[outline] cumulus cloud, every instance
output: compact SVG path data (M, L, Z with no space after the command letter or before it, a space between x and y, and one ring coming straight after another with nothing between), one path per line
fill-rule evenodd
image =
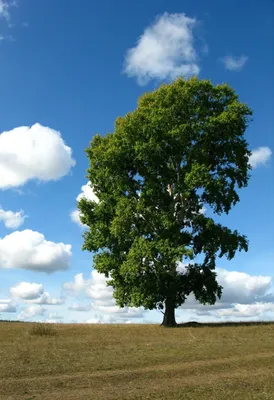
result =
M273 287L273 282L272 277L258 275L256 276L241 272L235 271L230 271L220 268L216 268L218 282L223 286L223 293L221 299L217 301L215 305L203 305L198 303L195 299L193 295L189 296L182 308L189 311L193 311L198 316L207 316L221 318L221 317L228 318L229 317L234 318L258 316L261 313L274 311L271 303L274 307L273 298L274 300ZM184 273L186 268L182 265L180 272Z
M181 274L183 274L187 272L187 269L188 263L186 263L178 262L176 267L176 271Z
M171 14L165 13L156 19L152 25L146 28L144 32L139 38L136 46L128 50L125 57L125 65L124 70L127 75L131 77L136 77L139 84L142 85L153 79L161 80L170 79L183 75L188 76L198 74L200 69L197 60L197 54L194 45L194 36L193 31L197 24L196 19L187 17L184 13Z
M4 0L0 0L0 18L3 18L7 20L8 21L10 17L10 7L15 5L13 1Z
M43 293L44 289L42 284L31 283L27 282L21 282L10 288L10 292L12 296L18 298L26 300L31 300L39 298Z
M192 294L187 298L186 303L179 308L177 314L179 315L182 311L197 318L203 318L208 316L210 320L215 320L221 318L225 320L245 318L263 318L273 314L274 296L273 280L271 276L255 275L251 275L247 273L236 271L231 271L221 268L216 268L218 282L223 286L223 294L220 300L217 301L215 305L203 305L196 301ZM75 276L73 281L65 284L63 287L69 290L71 295L77 296L80 294L85 296L91 300L89 304L79 302L72 305L69 309L73 311L78 311L93 312L91 318L87 319L86 323L128 323L134 321L138 322L144 320L145 312L142 308L127 307L121 308L117 306L113 297L113 288L107 285L108 278L94 270L93 270L89 278L85 280L82 273ZM177 271L181 273L186 273L186 265L180 262L177 267Z
M229 309L225 309L217 310L216 315L217 313L217 317L224 318L235 319L235 318L239 319L244 318L251 318L262 317L266 315L264 314L273 314L274 312L274 303L267 303L259 302L261 303L249 304L235 304L233 308Z
M126 318L142 318L144 311L142 308L127 307L121 308L117 306L113 297L113 288L107 285L107 281L111 278L106 278L105 275L93 270L91 273L90 278L86 280L83 278L83 274L76 275L73 282L64 283L63 288L72 294L76 295L81 292L85 294L91 301L89 308L97 315L95 319L98 319L102 322L118 322L123 320ZM81 304L77 304L69 308L72 310L78 308L78 311L87 311L80 308L82 308ZM108 319L112 316L113 320Z
M260 147L253 150L251 156L250 155L249 162L250 164L253 169L258 167L262 165L266 165L266 163L270 160L272 153L271 149L268 147Z
M70 306L69 305L69 310L74 311L83 312L90 311L91 309L91 308L90 304L85 304L75 303Z
M201 213L199 214L205 215L207 212L207 208L203 205L199 212Z
M105 320L101 317L96 316L94 317L89 319L85 321L85 323L90 324L98 324L105 323Z
M85 288L87 283L85 281L82 273L75 275L74 278L73 282L67 282L63 284L63 288L70 293L73 294L77 293L81 291Z
M80 219L80 214L78 210L77 209L73 210L70 214L70 217L72 221L82 227L86 226L83 224L82 223Z
M81 191L79 195L77 196L76 201L79 202L82 198L86 198L88 200L98 203L99 201L98 197L96 195L92 186L90 180L85 186L84 184L81 188Z
M11 229L16 229L23 224L25 219L28 216L24 215L24 211L22 210L16 212L10 211L6 211L0 207L0 221L4 221L3 222L6 228Z
M12 297L20 299L25 301L25 303L30 303L44 305L60 305L64 303L64 299L56 298L51 297L49 293L44 291L44 288L42 284L33 283L25 282L21 282L10 288L10 292Z
M81 191L77 197L76 200L77 204L82 198L86 198L88 200L98 203L100 201L94 192L94 190L91 185L91 184L90 180L85 186L84 184L81 188ZM82 223L80 219L80 214L78 210L76 209L77 210L73 210L70 215L72 221L76 223L82 227L86 226L83 224Z
M65 318L61 315L57 313L49 313L49 320L55 320L53 321L60 320L64 319Z
M126 324L139 323L135 321L134 320L134 323L132 319L121 318L117 318L117 315L114 316L110 315L101 315L95 314L93 317L86 320L85 323L90 324Z
M1 300L0 298L0 312L14 313L18 311L17 310L15 303L14 303L10 300Z
M47 310L39 305L35 305L33 306L26 307L18 314L17 319L20 320L26 320L39 316L44 315L46 311Z
M143 314L143 309L140 308L128 307L121 308L117 306L113 297L113 289L111 286L107 286L107 281L110 280L103 275L95 270L93 270L91 274L91 278L87 282L86 288L86 292L87 296L93 300L91 304L92 309L96 312L101 313L104 315L114 315L119 318L142 318Z
M86 292L88 297L95 300L104 300L104 302L106 302L113 299L113 290L111 286L107 286L107 282L109 279L105 277L105 275L100 273L95 270L94 269L91 273L91 278L87 281Z
M41 181L57 180L66 175L75 164L75 162L72 157L72 150L64 142L59 131L37 124L30 126L24 126L18 127L0 134L0 189L8 189L24 185L28 181L34 179Z
M131 324L134 322L131 320L123 319L119 320L118 321L116 317L108 316L101 316L95 315L94 317L89 319L84 322L87 324L118 324L116 323L123 324Z
M222 298L222 302L229 303L238 303L247 304L262 300L268 292L272 285L272 277L268 276L253 276L246 273L234 271L228 271L219 267L217 270L217 276L220 283L224 288Z
M242 55L238 57L236 56L224 56L222 60L226 69L230 71L239 71L243 69L248 60L248 57L244 55Z
M119 319L132 318L134 318L138 319L143 318L144 310L140 307L141 308L131 307L125 307L121 308L116 305L114 299L108 300L110 299L104 299L100 300L96 300L92 302L92 308L95 312L102 313L102 315L107 315L112 316L113 319L114 317L114 321L119 321Z
M68 268L71 256L71 245L62 243L57 243L46 240L43 234L30 230L25 230L21 231L16 231L0 239L0 268L14 268L38 271L41 272L52 273L59 270L65 270Z
M51 296L50 296L49 292L44 292L40 297L32 300L29 300L26 302L31 303L43 305L60 305L64 303L64 299L58 298L54 298Z
M101 274L95 270L93 270L90 275L90 279L85 280L82 272L74 276L73 282L67 282L63 284L63 287L69 294L74 295L78 294L81 292L85 292L88 297L94 299L111 299L113 291L112 288L106 285L107 279L103 274Z

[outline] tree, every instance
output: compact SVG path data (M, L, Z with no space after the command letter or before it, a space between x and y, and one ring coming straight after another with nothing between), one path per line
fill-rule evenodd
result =
M116 119L114 132L103 136L95 135L86 151L90 165L87 172L87 177L91 183L99 202L81 199L78 205L81 221L90 228L84 232L84 249L94 253L94 268L110 278L109 284L114 288L114 297L119 306L143 306L146 310L157 308L164 311L163 326L176 326L175 309L184 303L191 292L201 304L214 304L221 297L222 287L218 284L215 271L216 258L225 256L229 259L233 258L237 250L248 250L247 238L217 222L203 212L204 205L216 215L228 213L239 200L237 189L247 186L249 175L249 151L244 135L252 112L246 105L239 102L237 94L226 84L214 86L209 80L199 80L195 77L188 80L181 78L170 84L163 85L153 92L141 95L136 110ZM184 270L177 268L180 262L186 264Z

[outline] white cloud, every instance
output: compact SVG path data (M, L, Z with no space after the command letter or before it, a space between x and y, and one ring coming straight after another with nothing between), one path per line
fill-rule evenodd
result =
M10 292L12 297L22 299L26 303L38 304L43 305L60 305L64 303L64 299L56 298L51 297L49 293L44 291L44 288L42 284L33 283L25 282L21 282L10 288Z
M64 319L65 318L61 315L57 313L49 313L49 320L55 320L53 321L60 320Z
M62 243L57 243L46 240L43 234L30 230L25 230L21 231L16 231L0 239L0 268L16 268L51 273L60 270L65 270L68 268L71 256L71 245Z
M99 201L99 200L95 193L94 194L94 190L91 185L91 184L90 180L87 184L82 186L81 189L81 193L77 196L76 201L79 202L82 198L86 198L88 200L98 203Z
M143 318L144 309L140 308L132 307L127 307L121 308L116 305L114 299L110 300L108 299L104 299L102 300L96 300L92 302L92 309L96 312L100 313L103 315L107 315L112 316L113 319L114 317L114 321L118 321L119 319L130 318Z
M36 322L41 323L45 324L43 323L53 324L57 324L59 321L56 319L47 318L45 319L40 320L42 319L38 320L34 321Z
M234 271L228 271L224 269L217 268L217 278L220 284L224 287L221 301L225 303L240 303L245 304L252 303L258 301L263 298L271 287L272 283L272 277L268 276L253 276L246 273Z
M122 321L126 318L143 318L144 309L140 308L128 307L121 308L117 306L113 297L113 288L107 285L108 278L104 277L106 276L94 270L91 273L90 278L86 280L83 278L83 274L76 275L73 282L64 283L63 287L72 294L76 295L80 292L85 293L87 297L92 300L89 308L95 312L96 316L95 320L97 321L97 316L101 322L117 322ZM87 311L82 309L82 304L78 304L70 307L71 310L80 311ZM112 316L113 320L108 319Z
M91 318L85 321L85 323L90 324L98 324L105 323L105 321L101 318L96 316L93 318Z
M152 25L146 28L143 34L139 38L136 46L128 50L125 59L125 66L124 70L127 75L131 77L136 77L139 84L146 84L149 80L154 79L160 80L171 79L182 75L187 76L198 74L200 69L197 63L197 55L194 46L194 39L193 30L197 23L196 18L189 18L183 13L171 14L165 13L158 17Z
M232 319L239 318L237 319L246 318L253 318L262 317L266 315L264 314L273 313L274 315L274 303L267 303L259 302L261 303L249 304L235 304L234 308L228 309L224 309L218 310L216 311L217 317L228 319Z
M183 274L187 272L187 268L186 267L190 264L186 263L178 262L176 267L176 271L180 273L181 274Z
M42 315L46 312L45 308L42 307L38 305L33 305L35 306L30 306L25 308L21 311L17 317L18 320L27 320L34 317Z
M7 0L0 0L0 18L2 17L8 21L10 17L10 11L9 11L11 6L15 3Z
M37 123L30 127L26 126L18 127L0 134L0 189L7 189L24 185L28 181L32 179L36 179L43 181L57 180L66 175L75 164L75 162L72 157L72 150L64 142L59 132L55 130Z
M106 302L113 299L113 291L112 287L108 286L107 285L107 281L110 280L106 278L105 275L100 273L95 270L94 269L91 273L91 277L87 282L86 293L89 298L96 300L102 300L103 298L104 302Z
M248 57L244 55L242 55L238 57L234 56L225 56L222 60L226 69L232 71L238 71L242 70L242 69L248 60Z
M70 213L70 217L73 222L81 226L82 227L86 226L83 224L82 223L80 219L79 211L76 209L74 210Z
M108 298L112 298L112 288L106 286L106 279L104 275L99 273L94 269L91 273L91 278L86 280L84 278L82 272L74 276L73 282L67 282L63 284L63 288L72 295L75 295L81 292L85 292L89 298L95 299Z
M72 304L69 308L69 310L74 311L83 312L90 311L91 309L91 308L90 304L85 304L76 303Z
M11 211L7 211L3 210L0 206L0 221L4 221L3 222L6 228L12 229L16 229L23 224L25 219L28 216L24 215L24 211L22 210L15 212Z
M0 312L15 313L17 311L16 306L11 300L1 300L0 298Z
M218 282L223 286L223 294L220 300L217 300L216 305L203 305L196 301L193 295L189 296L185 304L176 311L178 322L181 315L184 320L189 316L191 320L195 319L202 320L207 317L212 321L222 318L225 320L247 318L255 318L259 319L268 318L271 314L273 317L274 295L273 281L271 276L255 275L251 275L247 273L236 271L231 271L221 268L216 268ZM120 308L117 306L113 297L113 288L106 285L108 279L104 275L93 270L89 278L84 280L83 274L76 275L73 282L69 282L63 286L70 290L70 294L77 296L80 294L86 296L91 300L89 305L86 298L83 302L74 303L69 309L75 311L91 312L91 316L85 321L88 323L116 323L143 322L146 315L152 316L154 314L155 322L159 319L160 313L156 311L152 312L146 312L141 308L128 307ZM180 263L177 268L178 272L182 273L186 272L186 264Z
M76 201L77 202L79 202L82 198L86 198L88 200L98 203L99 201L98 197L95 194L90 181L87 184L82 186L80 194L77 196ZM84 223L83 225L80 219L80 214L78 210L76 209L77 210L73 210L70 214L71 220L76 223L82 227L85 227Z
M218 282L223 288L223 293L221 299L217 301L215 305L203 305L198 303L195 299L193 295L190 295L183 306L180 307L185 310L192 311L198 316L209 316L212 318L229 317L229 316L237 318L244 317L252 317L251 313L258 314L260 309L263 312L274 310L272 306L270 308L271 301L274 297L273 288L273 282L272 277L259 275L253 276L246 273L235 271L230 271L220 268L216 268ZM185 272L185 270L182 266L181 272ZM262 304L268 304L268 306L262 306Z
M86 286L86 282L83 277L83 274L81 273L74 276L74 281L72 282L67 282L63 284L63 287L64 289L72 294L74 294L83 290Z
M268 147L260 147L253 150L251 155L249 159L249 162L252 168L256 168L261 165L264 165L270 160L272 153L271 149Z
M44 292L40 297L32 300L29 300L26 302L30 303L44 305L60 305L64 303L64 299L58 298L53 298L48 292Z
M118 324L116 323L123 324L132 324L133 322L132 320L122 319L118 319L115 317L108 315L104 316L100 316L96 315L94 317L89 319L85 321L85 323L90 324Z
M203 205L199 212L201 213L199 214L205 215L207 212L207 208Z
M42 284L31 283L27 282L21 282L10 288L10 292L12 296L18 298L26 300L31 300L39 298L43 293L44 289Z

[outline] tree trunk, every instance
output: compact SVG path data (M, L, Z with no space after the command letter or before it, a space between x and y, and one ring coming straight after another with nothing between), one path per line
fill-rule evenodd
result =
M163 321L161 325L165 327L173 327L177 326L177 324L175 318L175 307L172 301L168 300L167 300L165 304L165 311Z

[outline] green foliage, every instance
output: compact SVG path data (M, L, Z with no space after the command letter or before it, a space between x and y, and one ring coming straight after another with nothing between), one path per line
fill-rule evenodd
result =
M95 135L86 152L90 163L87 175L99 200L98 204L82 198L78 205L82 220L89 228L84 234L83 249L94 253L94 268L112 278L109 283L114 289L114 296L119 306L143 306L147 309L162 308L169 298L174 307L181 306L191 291L201 303L214 304L222 289L216 280L215 263L218 256L232 259L238 249L247 251L247 238L200 213L204 205L218 215L228 213L239 200L237 189L247 186L250 167L248 163L250 154L244 135L252 111L244 104L240 103L236 94L227 84L214 86L209 80L199 80L195 77L188 80L178 79L172 84L163 85L155 91L141 96L136 110L116 120L114 133L110 133L105 136ZM188 261L184 274L177 271L177 263Z

